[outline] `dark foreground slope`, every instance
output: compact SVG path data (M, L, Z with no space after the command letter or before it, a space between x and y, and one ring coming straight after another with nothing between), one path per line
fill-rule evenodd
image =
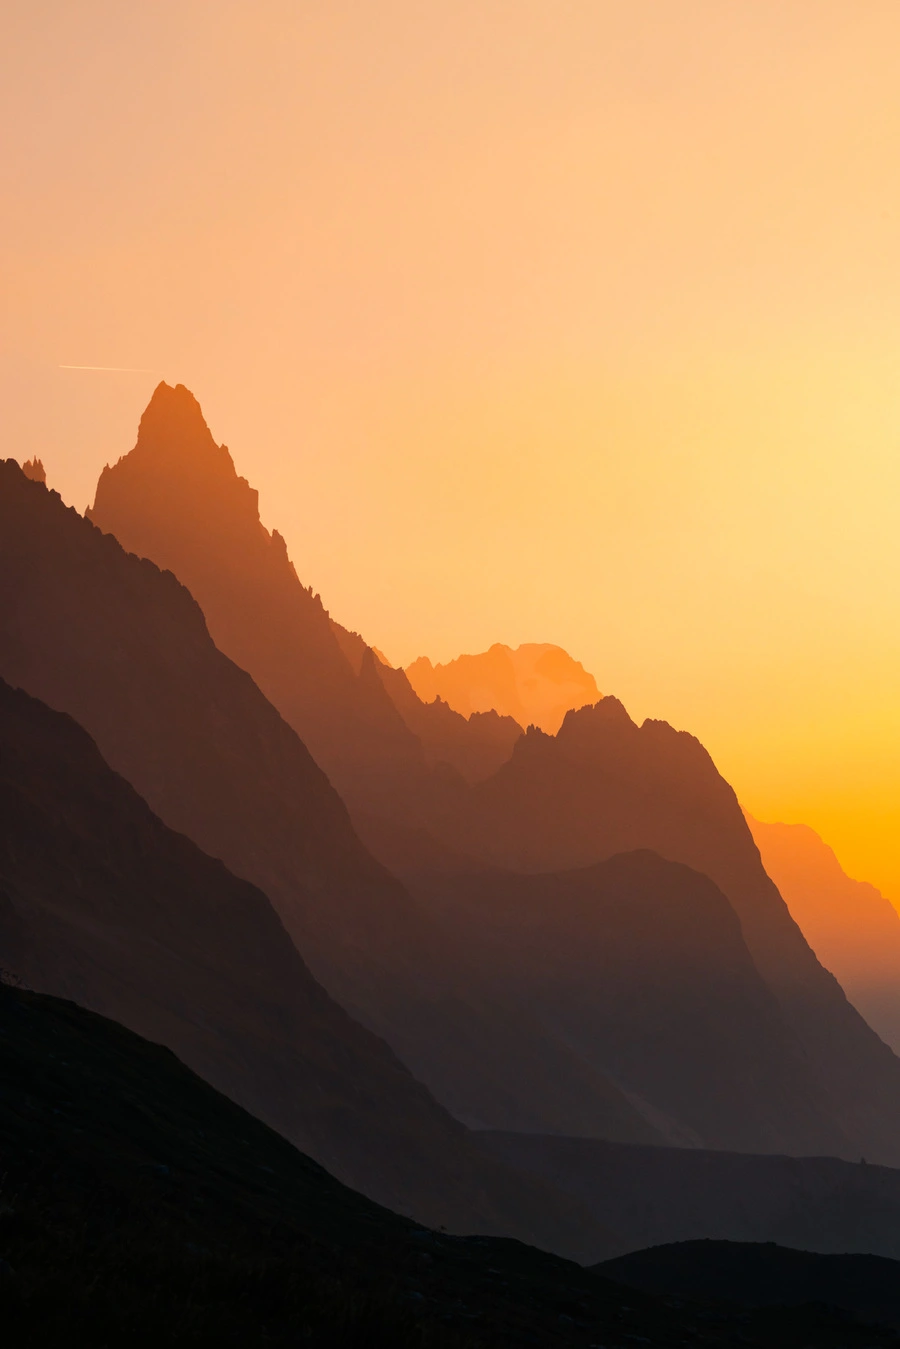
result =
M455 1349L543 1346L722 1344L735 1332L760 1349L800 1349L800 1345L854 1349L894 1342L888 1334L849 1325L822 1311L741 1313L670 1305L508 1240L452 1238L415 1227L346 1189L275 1134L189 1073L171 1054L70 1003L0 988L0 1152L4 1171L0 1220L0 1308L5 1343L17 1349L184 1346L308 1346L312 1349Z
M694 1298L722 1299L752 1307L793 1307L809 1304L827 1304L861 1320L900 1328L900 1263L870 1255L823 1255L780 1247L773 1243L757 1244L731 1242L697 1241L659 1247L602 1264L597 1269L637 1290Z
M605 1224L615 1235L616 1255L666 1243L713 1239L738 1242L769 1242L827 1254L864 1253L900 1259L900 1170L824 1157L767 1156L695 1149L630 1146L582 1138L493 1133L480 1135L484 1146L500 1159L576 1197L588 1209L603 1216Z
M347 1182L399 1210L456 1229L511 1233L576 1255L587 1251L593 1223L580 1220L578 1206L482 1157L466 1132L403 1067L384 1043L355 1023L313 980L264 895L164 825L126 782L108 768L88 735L68 717L0 681L0 966L40 991L71 997L170 1047L205 1078L307 1150Z
M9 583L0 588L0 675L75 717L93 736L107 762L127 779L165 822L265 891L314 976L352 1015L389 1040L405 1063L465 1120L511 1128L519 1118L543 1127L595 1131L612 1119L615 1137L642 1139L647 1129L617 1087L534 1027L523 1039L519 1020L510 1021L488 991L471 987L457 962L448 963L446 944L407 892L361 845L342 802L297 736L248 676L214 646L197 603L172 575L125 551L10 462L0 465L0 570Z

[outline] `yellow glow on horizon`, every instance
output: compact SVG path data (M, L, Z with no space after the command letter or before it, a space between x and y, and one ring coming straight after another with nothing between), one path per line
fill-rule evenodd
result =
M660 716L699 735L754 816L811 823L851 871L900 901L900 179L900 10L894 0L571 0L459 0L453 6L222 0L214 24L201 0L117 7L93 0L72 8L38 0L12 14L0 61L0 115L20 132L8 149L1 264L0 372L6 453L43 458L51 485L82 508L104 463L127 451L155 379L100 382L60 374L58 354L118 352L191 387L242 473L259 488L263 520L283 532L301 578L321 593L336 616L403 663L535 640L561 644L637 717Z

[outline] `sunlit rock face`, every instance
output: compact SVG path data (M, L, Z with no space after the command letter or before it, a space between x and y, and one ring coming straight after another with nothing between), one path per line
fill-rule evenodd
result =
M475 655L462 655L449 663L433 665L427 657L421 657L407 668L406 673L416 693L428 703L438 696L463 715L492 711L514 718L523 728L533 723L552 735L559 729L567 712L598 701L600 694L594 677L560 647L550 644L523 644L515 649L497 642L488 651Z

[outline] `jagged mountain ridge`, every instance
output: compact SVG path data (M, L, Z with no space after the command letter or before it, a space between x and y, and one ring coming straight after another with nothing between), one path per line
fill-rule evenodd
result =
M488 651L474 655L462 655L445 664L434 664L426 657L421 657L405 668L410 684L420 698L428 703L440 696L455 710L465 715L492 710L510 716L523 726L534 724L552 735L558 730L568 710L597 702L600 696L594 677L560 647L553 644L525 643L514 649L496 642Z
M254 680L299 734L318 763L340 784L349 773L355 781L374 773L387 777L401 765L408 773L421 759L420 749L377 680L357 677L342 651L320 598L299 582L281 534L268 532L259 520L258 493L236 473L228 448L215 442L191 393L183 387L160 384L143 414L134 449L101 474L94 503L86 516L106 532L114 533L125 548L176 574L200 600L213 641L242 668L254 667Z
M846 1156L866 1155L891 1164L900 1159L900 1063L849 1003L834 977L821 967L766 871L735 796L698 740L659 721L646 720L639 728L616 699L608 696L594 706L569 712L556 737L533 728L515 744L510 760L490 778L438 803L421 802L415 818L443 843L487 864L528 873L592 865L624 850L647 848L710 877L733 905L755 964L777 999L806 1057L816 1095L829 1103L829 1114L854 1145Z
M200 603L216 645L246 670L294 729L339 790L379 798L407 789L426 772L426 757L418 733L399 710L379 674L382 664L358 636L332 622L320 599L299 581L282 537L260 523L257 492L236 473L228 448L214 441L195 397L184 387L159 384L141 419L135 448L102 471L88 518L104 531L114 534L125 548L176 574ZM452 749L460 742L463 767L477 760L480 725L459 717L453 734L438 733L438 741ZM428 728L429 714L419 708L418 729ZM436 761L430 744L428 762Z
M197 604L174 576L125 551L9 462L0 465L0 565L13 583L0 592L0 675L69 713L94 736L106 760L138 790L162 819L266 893L313 974L349 1013L387 1039L404 1062L462 1119L490 1127L516 1127L522 1120L539 1127L644 1139L648 1126L612 1082L535 1023L524 1028L490 989L472 981L461 944L436 927L400 883L369 855L354 831L345 808L298 738L247 676L214 647Z
M534 732L515 741L511 758L486 780L467 785L461 774L433 773L411 777L399 792L371 791L371 781L350 781L343 791L358 818L391 815L393 824L424 826L445 844L506 869L566 869L595 862L620 851L647 847L712 876L737 910L753 957L783 1006L791 1031L807 1054L814 1048L812 1078L801 1072L807 1097L818 1100L835 1128L835 1147L850 1154L862 1143L872 1155L893 1156L895 1130L891 1120L898 1109L896 1067L878 1053L881 1048L826 978L788 917L782 901L734 829L733 802L691 782L698 763L710 762L699 744L687 736L666 770L673 732L657 723L647 723L638 744L629 738L630 721L614 699L605 699L594 708L568 715L556 738ZM343 646L359 664L359 677L380 681L385 669L361 638L344 632ZM608 791L599 800L581 799L579 779L595 752L604 760ZM386 1021L379 1022L405 1060L424 1073L427 1066L402 1039L404 1027L395 1007ZM153 493L138 494L135 480L125 523ZM128 457L106 475L119 474L119 492L128 488ZM161 388L154 397L164 407L176 393L183 402L188 392ZM352 980L331 987L343 1001L354 996ZM832 1046L838 1057L837 1092L831 1091ZM821 1148L822 1132L813 1128L805 1145ZM521 764L531 764L531 781L523 782ZM562 816L563 837L550 839ZM650 792L649 819L639 819ZM504 784L514 784L510 799L503 801ZM155 467L164 476L167 460L162 456ZM618 707L621 714L618 731L611 731ZM198 545L180 545L186 558ZM693 760L684 752L687 741L695 748ZM599 715L604 724L598 736L594 723ZM182 528L196 527L185 513ZM544 1021L545 1034L556 1034L549 1022ZM514 793L525 790L521 803Z
M0 967L39 992L70 998L175 1051L194 1071L312 1155L339 1178L395 1209L453 1229L512 1234L575 1252L591 1228L567 1202L484 1160L465 1129L444 1111L382 1041L356 1024L312 978L265 896L161 822L127 782L109 769L91 738L70 718L0 680Z

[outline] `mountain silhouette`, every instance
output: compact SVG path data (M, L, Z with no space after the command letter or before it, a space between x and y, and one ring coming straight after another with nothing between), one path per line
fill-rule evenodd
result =
M37 991L68 997L170 1048L201 1076L307 1151L341 1179L403 1212L452 1228L514 1234L574 1252L591 1225L580 1221L576 1207L486 1161L467 1133L402 1066L387 1045L352 1020L311 977L264 894L163 824L127 782L108 767L91 738L70 718L0 680L0 967Z
M415 692L427 704L440 697L461 714L493 711L511 717L523 727L534 724L553 735L559 728L568 710L596 702L600 696L594 677L560 647L550 644L522 644L516 649L497 643L486 652L475 655L463 655L448 663L434 665L423 656L406 668L406 673Z
M359 821L363 835L440 921L465 938L485 977L511 1002L620 1085L662 1139L676 1145L779 1152L848 1152L850 1141L830 1115L830 1103L810 1078L801 1046L748 952L737 916L725 896L706 876L645 850L620 855L586 868L528 875L463 865L444 850L406 844L394 833L390 852L378 841L386 836L379 822Z
M357 1019L386 1039L404 1062L460 1120L486 1128L530 1127L646 1141L654 1131L608 1077L474 976L464 940L436 924L361 844L343 804L298 738L249 678L213 645L198 605L174 576L124 550L8 461L0 465L0 564L14 583L0 591L0 675L74 717L91 733L108 763L132 784L161 818L266 893L313 975Z
M399 711L381 676L383 663L361 638L332 621L319 596L300 582L278 531L268 532L259 520L258 493L236 473L228 448L214 442L196 398L183 386L158 385L141 419L135 448L101 473L89 519L105 532L113 533L125 549L172 571L200 603L215 644L251 675L342 793L364 803L415 790L418 782L443 746L465 772L481 771L481 725L460 716L449 730L446 717L416 708L415 727L409 726L408 705ZM485 729L487 774L501 761L493 747L498 735L493 718ZM434 735L427 733L433 719L437 724ZM508 729L502 743L512 743Z
M377 679L358 678L346 658L319 597L300 583L280 535L260 524L257 492L236 473L228 448L214 442L195 397L184 387L159 384L142 416L135 448L100 475L94 504L86 514L103 531L115 534L126 550L151 559L162 569L172 571L199 599L214 643L252 676L260 688L299 734L315 759L337 784L387 778L401 768L409 773L421 758L421 751Z
M26 477L38 482L46 483L46 473L42 461L36 457L26 461L22 466L22 470Z
M635 725L617 700L609 696L593 706L569 712L556 737L533 728L515 743L511 759L489 778L435 804L421 800L415 821L446 845L491 866L523 872L557 871L588 866L626 850L647 849L701 872L715 882L735 910L753 962L774 995L805 1059L808 1097L825 1103L827 1116L850 1143L838 1155L871 1157L890 1164L900 1160L900 1063L851 1006L834 977L821 967L765 870L733 791L719 774L707 752L695 738L656 720Z
M675 1297L714 1300L733 1305L784 1309L815 1304L842 1311L863 1324L875 1326L884 1335L888 1326L900 1330L900 1263L872 1255L850 1254L823 1255L783 1248L773 1243L759 1244L704 1240L661 1246L597 1265L596 1270L637 1290Z
M500 714L494 710L476 711L463 715L439 696L426 704L415 692L406 673L401 669L391 667L375 658L374 667L382 683L407 726L418 737L428 766L451 765L467 782L474 783L487 778L509 759L514 745L524 732L514 717Z
M505 871L567 871L643 848L711 877L737 913L750 955L780 1007L786 1040L777 1070L768 1050L759 1050L780 1082L784 1064L800 1057L792 1092L804 1107L786 1111L786 1097L760 1095L760 1107L746 1112L744 1135L719 1134L711 1119L699 1135L742 1147L832 1148L844 1155L899 1156L900 1066L873 1036L814 958L762 867L736 802L699 743L656 722L637 729L614 698L569 712L555 737L534 729L523 737L496 712L465 718L442 702L422 703L400 671L391 671L360 636L336 625L318 605L314 639L297 630L272 663L271 629L283 611L269 599L267 573L228 560L243 553L232 537L272 543L259 521L254 493L235 473L226 450L216 446L190 393L161 385L143 417L137 448L101 477L92 517L130 547L149 552L161 566L175 566L202 604L239 617L211 628L270 694L294 729L303 726L304 708L288 708L292 689L311 686L304 666L317 664L321 628L373 707L384 695L415 750L393 756L390 778L379 774L376 751L365 763L345 754L341 774L332 773L370 846L386 858L385 831L419 828L454 853ZM475 987L468 970L481 939L470 923L445 904L437 937L420 908L381 889L372 906L382 921L362 926L368 958L363 960L338 886L326 911L298 905L288 886L259 863L272 842L239 853L231 837L217 843L234 869L249 876L269 894L314 973L343 1005L388 1039L401 1057L461 1118L474 1125L581 1132L629 1128L621 1105L609 1112L616 1091L590 1075L608 1072L596 1056L589 1062L566 1030L514 997L484 968ZM571 699L572 669L582 669L556 648L540 648L536 664L549 660L561 706ZM294 589L311 601L281 550L279 597ZM202 846L216 850L191 820L180 822ZM695 1126L676 1118L675 1137L692 1138ZM264 611L272 618L262 639L254 625ZM510 653L497 646L496 659L509 675ZM663 1129L673 1127L663 1106L642 1102L661 1112ZM230 503L205 513L205 499ZM604 1101L598 1115L586 1098Z
M635 1292L595 1272L516 1242L482 1236L456 1237L423 1228L353 1193L271 1130L196 1077L168 1051L70 1002L0 986L0 1137L4 1168L1 1282L5 1342L30 1348L237 1344L253 1349L303 1345L316 1349L494 1349L537 1344L553 1349L579 1349L599 1343L715 1344L734 1334L751 1347L870 1349L887 1338L814 1310L767 1318L757 1325L739 1311L719 1310L712 1335L697 1339L692 1329L702 1309Z
M762 822L745 815L766 870L779 889L791 913L822 965L833 973L851 1001L874 1030L896 1051L900 1050L900 914L874 885L849 878L832 850L809 826Z
M748 1242L769 1242L821 1253L870 1253L900 1260L900 1170L826 1157L746 1154L685 1148L639 1146L589 1139L519 1133L487 1133L479 1136L483 1146L518 1170L526 1171L574 1197L603 1220L618 1246L611 1254L621 1255L666 1243L707 1239Z

